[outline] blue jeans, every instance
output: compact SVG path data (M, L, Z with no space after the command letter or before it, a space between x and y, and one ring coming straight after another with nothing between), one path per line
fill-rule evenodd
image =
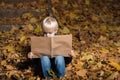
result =
M57 77L61 77L65 75L66 71L65 70L65 61L63 56L56 56L54 60L55 67L57 71ZM39 59L41 60L41 64L43 73L43 76L46 78L53 78L48 74L48 70L52 69L51 68L52 63L50 58L47 56L43 56Z

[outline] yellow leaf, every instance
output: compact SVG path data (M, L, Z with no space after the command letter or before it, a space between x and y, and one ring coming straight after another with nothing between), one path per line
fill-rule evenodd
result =
M90 0L85 0L85 4L88 5L90 4Z
M120 41L116 42L114 42L114 45L118 47L120 47Z
M43 30L42 29L40 24L36 24L35 32L38 33L39 33Z
M102 63L100 62L98 62L97 65L98 68L101 68L102 67Z
M79 6L77 3L73 3L72 5L75 9L76 8Z
M74 56L72 57L77 57L79 55L79 51L74 51Z
M105 48L102 48L101 52L104 53L109 53L109 50Z
M21 35L20 42L20 43L24 42L26 38L27 37L23 35L22 37Z
M73 19L77 18L77 15L74 13L70 13L69 16L72 20Z
M70 33L70 30L66 27L65 27L61 30L59 31L64 34Z
M38 20L34 17L33 16L30 20L30 23L36 23L37 21Z
M83 56L80 60L92 60L93 59L93 55L90 54L88 55Z
M112 62L108 63L113 67L117 69L119 72L120 70L120 65L118 63L110 61Z
M34 29L32 25L30 24L26 25L26 28L27 26L29 30L33 31Z
M0 35L2 35L2 32L0 32Z
M100 29L104 31L108 30L106 29L108 28L104 25L100 26Z
M13 51L14 50L14 46L10 45L11 46L6 46L5 49L7 49L9 51Z
M64 0L63 3L63 5L68 5L68 1L66 0Z

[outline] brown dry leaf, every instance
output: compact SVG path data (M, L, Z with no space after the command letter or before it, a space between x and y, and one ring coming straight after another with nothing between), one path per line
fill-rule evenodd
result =
M27 32L30 32L34 30L34 29L33 25L29 24L25 25L23 25L23 30ZM24 32L23 33L24 35Z
M33 14L31 13L24 13L23 15L22 13L22 18L24 18L24 19L33 17Z
M13 54L11 57L11 58L18 59L19 59L19 55L17 54Z
M70 66L69 64L66 68L67 71L71 70L72 68L71 64Z
M24 27L26 27L31 31L35 30L34 29L34 27L30 24L29 24Z
M53 6L52 8L53 12L56 14L58 14L57 8L56 10Z
M115 41L114 45L120 47L120 41L116 42Z
M92 18L93 21L99 21L99 20L98 16L93 15Z
M0 32L0 35L2 35L2 32Z
M119 72L115 72L111 74L106 80L116 80L114 79L119 80L118 78L119 76Z
M93 43L92 45L95 47L100 47L100 44L98 43Z
M90 71L94 72L92 71L98 71L99 70L98 66L92 66L94 67L91 67Z
M80 43L82 44L86 44L86 41L85 40L81 40Z
M15 31L19 30L18 27L14 26L11 27L13 28L9 31L12 33L15 33Z
M105 41L107 38L106 37L101 35L98 40L101 41Z
M77 61L77 64L73 64L73 66L74 66L76 70L78 70L82 69L84 63L80 61Z
M74 56L72 57L77 57L79 55L79 51L75 50L74 52Z
M120 55L120 48L118 48L118 52Z
M7 64L6 60L2 60L1 63L2 66L5 66Z
M2 66L0 64L0 71L2 71Z
M15 49L17 51L21 51L23 48L19 46L16 46Z
M75 8L79 7L80 6L76 3L75 3L71 5Z
M40 77L36 77L38 78L35 80L41 80Z
M83 77L85 77L87 72L87 70L86 69L82 69L78 71L76 71L76 73L77 75Z
M36 80L36 77L32 76L31 77L30 75L29 80Z
M11 78L12 75L17 75L17 71L12 71L14 70L7 72L6 75L8 78Z
M24 71L24 75L28 75L31 74L31 70L29 69Z
M14 67L10 65L7 65L5 66L7 70L13 70L14 68Z
M0 4L0 7L4 7L5 5L4 1L3 3L2 1Z

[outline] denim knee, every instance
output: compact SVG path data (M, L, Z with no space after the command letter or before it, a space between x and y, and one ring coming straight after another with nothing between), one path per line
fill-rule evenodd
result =
M51 65L50 60L48 56L43 56L39 59L41 59L41 64L44 77L50 78L51 77L48 73L48 71L51 67Z
M40 61L47 62L49 61L49 57L47 56L42 56L40 59L42 60Z
M55 64L59 64L60 65L64 64L64 57L62 56L56 56L55 59Z
M60 77L64 76L66 72L65 69L65 61L63 56L56 56L55 59L55 63L58 73L58 75L56 76Z

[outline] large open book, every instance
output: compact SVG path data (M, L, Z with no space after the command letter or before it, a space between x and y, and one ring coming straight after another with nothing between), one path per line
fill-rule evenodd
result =
M40 58L42 56L46 56L53 57L61 55L62 56L69 57L68 53L69 54L71 52L72 48L72 35L71 34L69 35L57 35L54 37L31 37L31 53L32 51L34 55L33 58Z

